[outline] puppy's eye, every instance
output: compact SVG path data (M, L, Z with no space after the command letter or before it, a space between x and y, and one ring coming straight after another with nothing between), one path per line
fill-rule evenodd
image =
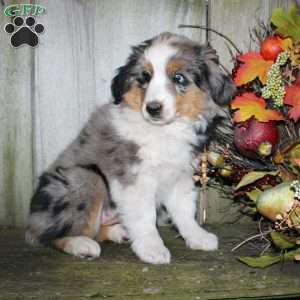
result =
M142 76L145 82L150 82L151 78L151 74L147 73L149 72L144 71L142 74Z
M142 83L142 85L150 82L151 78L151 74L147 73L149 72L143 71L137 80L141 85Z
M177 84L182 85L186 85L188 82L185 76L179 73L176 73L173 78L173 81Z

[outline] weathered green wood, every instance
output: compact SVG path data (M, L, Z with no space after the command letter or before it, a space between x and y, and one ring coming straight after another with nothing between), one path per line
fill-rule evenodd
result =
M10 44L10 37L3 31L4 25L11 20L4 16L2 12L5 5L8 5L12 1L0 1L0 27L1 31L0 36L0 103L0 224L5 224L21 226L25 224L29 205L29 201L32 191L32 157L32 123L31 104L33 87L32 82L33 71L32 70L32 57L33 51L27 47L20 47L20 49L14 49Z
M141 262L134 256L128 245L103 244L101 257L94 261L86 261L59 253L51 249L34 249L24 245L22 232L6 230L0 232L0 299L6 300L15 299L100 299L170 299L174 300L197 299L290 299L294 296L300 298L300 287L299 266L295 263L287 263L282 266L280 264L264 270L252 269L238 262L235 257L242 254L250 255L257 251L250 247L245 247L237 253L230 252L231 248L251 233L251 229L239 226L224 226L215 230L221 237L220 251L212 252L194 251L186 249L183 240L175 238L176 233L167 229L163 229L163 237L172 254L172 261L170 265L158 266L148 265Z

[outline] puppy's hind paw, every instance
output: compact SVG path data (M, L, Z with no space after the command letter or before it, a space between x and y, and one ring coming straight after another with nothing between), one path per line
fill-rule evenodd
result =
M110 240L117 243L125 243L129 241L129 238L128 233L124 227L120 224L115 224L117 225L111 226L108 236L109 240Z
M186 242L187 246L191 249L197 250L212 251L217 250L218 248L218 240L217 236L211 233L205 232L207 233L202 233L198 235L188 239Z
M79 236L75 237L70 237L65 239L67 239L63 249L63 251L69 254L82 258L87 258L92 259L96 258L100 256L101 250L100 245L95 241L85 236Z

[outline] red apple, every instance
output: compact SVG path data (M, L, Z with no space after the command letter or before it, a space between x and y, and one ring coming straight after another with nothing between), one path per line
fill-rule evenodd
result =
M251 119L245 122L244 122L237 126L234 130L234 143L239 152L246 157L254 159L260 157L264 157L268 156L273 153L275 149L279 139L279 135L277 127L275 122L271 121L267 122L260 122L255 119Z
M276 36L271 36L273 37L269 37L264 40L261 45L260 52L262 56L265 60L271 60L275 61L279 53L280 53L284 50L283 47L283 41L280 37Z

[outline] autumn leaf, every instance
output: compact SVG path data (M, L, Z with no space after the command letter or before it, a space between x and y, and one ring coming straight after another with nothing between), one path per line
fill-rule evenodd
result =
M238 257L238 260L242 262L251 267L258 268L264 268L272 265L281 261L292 261L295 259L299 259L300 253L300 248L295 249L297 250L293 250L285 252L282 256L280 255L275 256L273 255L265 255L257 257Z
M276 31L281 34L285 37L291 37L294 41L298 41L300 38L300 16L297 8L295 4L294 6L292 6L288 12L285 12L283 8L280 8L274 9L272 14L271 21L276 27Z
M284 104L286 104L292 106L288 113L288 117L294 121L295 123L299 120L300 116L300 83L298 79L297 82L293 85L286 87L286 92L284 100Z
M281 257L280 256L262 255L264 256L254 257L238 257L238 260L247 265L254 268L265 268L277 263L281 261Z
M270 235L273 242L277 247L284 250L287 249L294 248L296 244L296 243L289 240L288 239L283 233L275 231L272 231Z
M253 183L259 180L268 175L275 176L276 176L280 173L277 171L270 172L258 171L252 171L244 175L238 184L235 188L235 190L237 190L248 185Z
M254 79L258 77L262 84L265 84L267 80L267 73L272 65L274 61L268 61L264 60L262 56L259 53L255 52L248 52L248 53L238 56L237 58L242 64L237 70L236 75L234 79L235 85L240 86L254 80Z
M284 51L289 50L291 50L293 47L293 42L291 38L287 38L283 40L282 41L282 47Z
M242 122L254 117L261 122L267 122L273 120L284 120L284 116L281 113L271 109L267 109L265 99L257 97L254 93L245 93L235 97L231 103L231 108L235 110L235 109L239 109L234 114L233 118L235 122Z

